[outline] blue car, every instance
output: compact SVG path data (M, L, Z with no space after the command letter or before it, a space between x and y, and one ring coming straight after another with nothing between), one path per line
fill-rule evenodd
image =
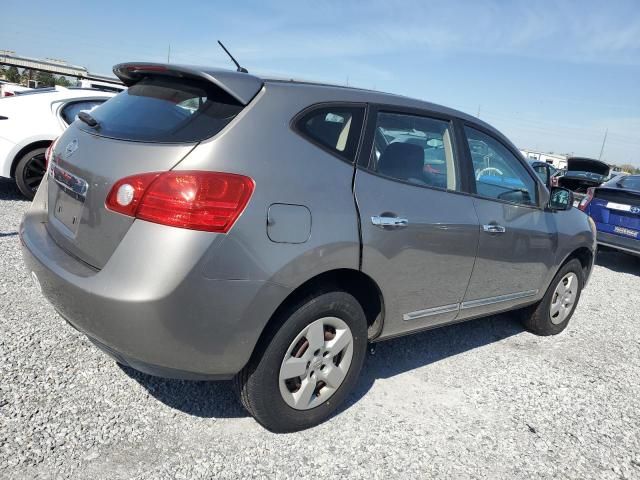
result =
M587 192L587 196L582 199L578 208L591 216L597 226L597 244L640 256L640 175L616 176L599 187L589 188Z

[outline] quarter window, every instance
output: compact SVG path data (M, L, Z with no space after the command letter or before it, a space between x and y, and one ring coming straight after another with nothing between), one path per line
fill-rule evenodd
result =
M536 182L516 156L501 143L492 137L470 127L465 127L466 134L473 164L476 191L479 195L490 198L528 205L536 205Z
M296 128L307 138L334 153L350 161L354 161L359 140L364 114L364 107L335 106L333 107L319 107L301 117L296 123Z
M455 190L457 186L455 166L449 122L420 116L396 113L378 112L374 141L374 148L370 164L372 170L386 176L416 185Z

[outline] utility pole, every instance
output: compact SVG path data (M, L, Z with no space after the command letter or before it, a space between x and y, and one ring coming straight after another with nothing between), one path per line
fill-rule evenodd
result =
M480 104L478 107L477 118L480 118L481 106Z
M171 46L169 42L168 48L167 59L167 63L171 63L170 62Z
M605 133L601 149L599 157L599 160L601 160L605 145L607 137L608 131L608 127L605 131Z

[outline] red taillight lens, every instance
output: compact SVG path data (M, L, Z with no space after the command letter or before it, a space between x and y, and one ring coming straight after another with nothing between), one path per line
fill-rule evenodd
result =
M213 172L189 171L169 171L171 172L143 174L125 178L115 183L106 199L106 206L110 210L151 222L182 228L224 233L229 231L246 206L253 192L254 184L253 179L241 175Z
M122 214L134 217L136 216L136 211L148 186L161 174L157 172L153 173L142 174L124 178L114 184L106 200L106 207L111 210Z
M54 139L46 150L45 155L45 170L47 170L57 143L59 138L58 136L56 139Z
M581 201L578 206L578 207L581 211L585 211L589 204L592 200L593 199L595 190L594 187L591 187L587 189L587 193L586 195Z

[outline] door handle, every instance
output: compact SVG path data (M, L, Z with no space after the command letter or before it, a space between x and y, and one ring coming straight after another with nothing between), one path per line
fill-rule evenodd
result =
M408 219L404 218L397 217L383 216L372 216L371 221L373 225L383 228L387 227L394 228L403 228L407 227L409 223Z
M483 225L483 231L491 234L500 233L504 233L506 232L506 228L500 225L496 224L490 224L486 225Z

